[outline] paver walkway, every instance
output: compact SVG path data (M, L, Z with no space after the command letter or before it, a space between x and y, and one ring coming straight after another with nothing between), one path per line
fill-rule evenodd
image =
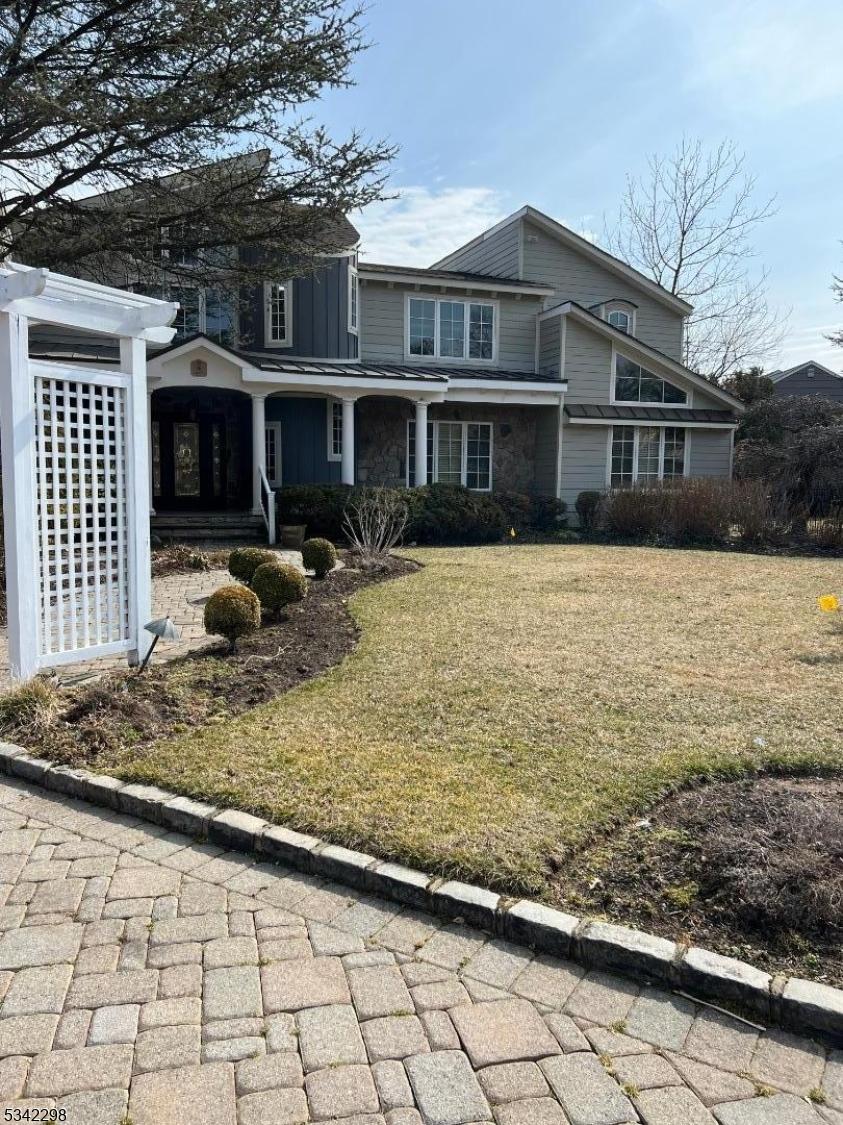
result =
M491 1121L501 1125L603 1125L640 1121L653 1125L839 1125L843 1122L843 1055L780 1032L765 1033L680 997L542 956L483 934L270 865L22 784L1 782L0 798L0 1121L8 1109L61 1108L72 1125L286 1125L342 1119L349 1125L452 1125ZM823 1089L826 1103L814 1106L806 1095Z
M152 619L170 615L180 630L180 640L176 642L162 642L156 647L152 660L156 664L171 660L211 644L219 644L219 639L209 638L205 632L203 622L204 606L208 596L218 588L234 581L226 569L214 569L206 572L200 571L170 574L152 578ZM85 663L63 666L54 670L62 681L72 680L84 673L99 673L127 667L125 657L109 657ZM0 627L0 691L9 688L7 635L5 627ZM301 567L301 552L280 549L275 549L282 560Z

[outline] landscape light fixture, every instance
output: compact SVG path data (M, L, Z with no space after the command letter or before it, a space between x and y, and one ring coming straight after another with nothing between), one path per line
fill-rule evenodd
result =
M138 670L138 674L142 673L150 660L154 649L159 639L172 640L180 640L180 632L169 615L150 622L144 626L145 630L153 634L153 641Z

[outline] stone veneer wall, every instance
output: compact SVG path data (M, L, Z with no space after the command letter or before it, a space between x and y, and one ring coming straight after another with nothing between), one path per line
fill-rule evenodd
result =
M534 490L535 481L537 412L546 408L538 407L462 403L458 404L432 404L429 409L429 420L493 422L493 490L528 493ZM371 397L358 399L356 420L357 480L362 484L402 487L406 485L407 421L414 416L414 405L409 400Z

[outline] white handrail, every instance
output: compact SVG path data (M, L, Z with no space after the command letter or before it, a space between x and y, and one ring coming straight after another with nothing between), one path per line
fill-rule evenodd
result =
M261 509L268 536L268 544L274 545L276 538L276 527L275 496L266 476L264 469L260 466L259 470L261 483Z

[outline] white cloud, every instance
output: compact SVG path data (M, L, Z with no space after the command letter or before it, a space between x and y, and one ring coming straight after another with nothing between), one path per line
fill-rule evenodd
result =
M740 109L763 113L771 109L795 109L843 96L843 68L840 64L840 34L843 29L843 10L838 0L814 0L810 3L795 4L790 0L709 0L703 5L687 0L662 0L662 6L676 17L692 56L687 74L688 83L704 85L712 95Z
M494 225L513 210L505 206L503 193L484 187L450 187L434 188L411 186L399 190L396 198L374 204L351 218L361 235L361 257L371 261L411 266L427 266Z

